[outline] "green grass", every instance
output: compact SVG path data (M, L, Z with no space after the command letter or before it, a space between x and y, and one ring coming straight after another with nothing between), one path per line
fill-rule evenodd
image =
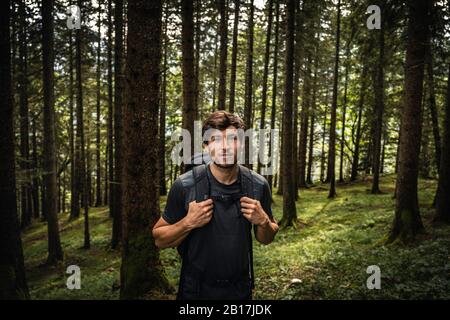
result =
M388 299L392 298L409 299L450 299L450 226L433 226L431 222L433 211L431 204L435 192L436 180L419 180L419 196L422 216L427 232L415 244L408 246L395 245L385 246L381 242L388 232L393 218L395 176L384 176L381 182L382 195L370 195L370 181L362 181L352 184L338 185L338 197L333 200L327 199L327 185L320 185L300 191L300 198L297 204L297 212L301 223L299 228L281 230L272 244L265 246L255 242L254 251L256 286L255 299ZM33 299L118 299L119 289L120 252L109 249L111 222L106 208L94 208L90 211L92 241L90 250L83 250L83 219L69 222L66 214L60 216L62 246L65 253L65 261L56 267L42 266L46 258L46 226L44 222L37 222L23 234L23 242L29 288ZM180 262L176 249L167 249L160 252L169 282L175 287L178 281ZM80 265L82 281L82 290L67 290L65 268L72 264ZM367 275L366 270L369 265L378 265L381 270L381 290L369 290L366 286ZM279 221L282 214L282 197L274 196L273 212ZM161 197L161 207L165 205L165 197Z

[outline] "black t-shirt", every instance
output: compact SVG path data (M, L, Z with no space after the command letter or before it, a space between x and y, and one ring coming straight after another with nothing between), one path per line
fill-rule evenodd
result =
M192 230L190 234L188 256L189 263L194 265L206 277L218 279L231 279L239 275L249 274L249 239L248 222L240 211L240 204L239 199L235 201L226 201L214 200L213 218L206 226ZM185 206L186 191L183 187L181 179L179 177L171 187L164 212L162 216L166 222L173 224L184 218L187 213ZM218 195L228 196L241 192L240 173L236 182L229 185L223 184L216 180L212 174L208 165L207 170L211 191L211 196ZM272 218L271 203L271 192L268 183L264 179L263 196L260 201L265 212Z

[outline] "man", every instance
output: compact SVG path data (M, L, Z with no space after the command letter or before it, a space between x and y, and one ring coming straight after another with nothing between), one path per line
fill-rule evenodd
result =
M244 130L243 120L235 115L222 110L211 114L204 123L202 131L204 139L203 144L207 150L211 161L207 164L196 166L176 179L169 193L165 210L162 216L153 228L153 235L156 244L159 248L178 247L183 260L179 286L178 299L252 299L253 282L252 239L251 230L253 224L255 237L261 243L270 244L278 230L278 226L272 215L271 206L271 191L265 178L260 175L237 163L238 152L242 146L237 130Z

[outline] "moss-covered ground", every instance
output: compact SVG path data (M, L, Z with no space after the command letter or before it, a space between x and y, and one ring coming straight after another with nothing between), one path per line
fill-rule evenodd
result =
M420 209L427 233L418 237L417 242L409 245L384 245L383 240L389 231L393 218L395 201L392 196L394 191L395 177L390 175L382 178L381 185L382 194L370 195L370 180L337 186L337 199L327 199L327 185L319 185L300 191L297 211L300 222L299 227L281 230L273 243L267 246L254 243L254 257L256 284L254 298L259 299L391 299L450 299L450 226L437 226L432 224L433 210L431 206L436 186L435 180L419 180ZM45 222L36 221L22 235L28 282L32 299L119 299L120 252L109 248L111 233L111 221L107 207L90 209L91 249L83 250L83 218L69 222L67 214L60 214L61 239L65 257L64 262L54 267L45 266L47 246ZM180 262L176 249L165 249L160 252L169 282L175 287L178 280ZM68 290L66 286L66 268L70 265L78 265L81 269L81 290ZM366 272L369 265L377 265L381 271L381 289L369 290L366 285L367 278L371 275ZM282 197L274 195L273 209L276 219L280 220L282 213ZM165 206L165 197L161 197L161 207ZM171 299L173 295L159 297Z

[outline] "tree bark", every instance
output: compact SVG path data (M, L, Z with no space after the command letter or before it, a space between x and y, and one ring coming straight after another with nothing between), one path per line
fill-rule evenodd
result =
M283 146L284 150L292 150L293 144L293 97L294 49L295 27L295 0L287 0L286 7L287 22L286 35L285 77L283 121ZM291 174L291 169L294 162L293 158L295 155L291 152L282 152L283 160L283 215L279 225L283 227L292 226L296 226L297 222L297 216L294 191L295 186Z
M54 43L53 10L53 0L42 1L42 45L43 67L43 94L44 98L43 113L43 122L44 126L43 133L43 164L44 174L43 176L45 188L45 207L46 211L45 216L47 220L48 230L48 254L47 263L52 264L63 260L63 253L60 241L57 211L57 192L56 169L56 152L55 129L54 90L54 51L53 47Z
M250 0L249 7L248 24L247 47L246 67L245 82L245 94L244 117L244 124L246 130L250 129L252 126L253 96L253 58L254 36L254 0ZM252 165L250 163L250 154L249 143L245 142L245 165L252 169Z
M114 88L114 170L113 191L113 195L111 199L113 212L113 225L111 245L113 249L117 248L121 238L122 230L122 151L123 147L122 142L122 122L123 86L124 86L122 61L123 59L123 0L117 0L115 6L114 18L115 28L114 61L114 79L115 77Z
M109 213L110 217L113 217L112 203L113 201L114 191L112 183L114 179L114 160L113 153L114 155L113 130L114 127L113 120L114 113L113 108L113 82L112 59L113 35L112 37L113 30L112 17L113 13L112 4L112 0L108 0L108 32L107 30L108 40L107 62L108 70L107 76L108 88L108 109L107 132L108 137L107 142L107 159L108 165L107 169L108 175L108 179L106 179L105 190L105 204L109 204Z
M436 199L436 214L435 219L438 221L442 221L448 224L450 223L450 63L448 66L449 69L448 73L447 86L446 103L445 107L444 130L440 166L438 188Z
M121 299L135 299L143 296L153 290L167 289L168 285L159 256L159 252L155 245L150 231L159 217L158 170L158 149L153 147L158 144L158 121L161 48L161 24L162 6L161 1L136 0L128 2L128 51L126 65L126 90L127 102L124 109L124 196L123 200L124 208L124 225L121 272L121 284L120 295ZM145 137L141 136L145 132Z
M427 0L408 0L409 17L407 34L408 38L407 43L405 69L404 104L402 111L400 144L399 153L399 163L396 187L396 205L394 222L387 242L392 242L398 239L403 242L408 242L414 239L416 235L424 229L420 215L417 192L418 169L420 144L416 141L420 141L422 116L421 112L422 92L424 73L424 66L426 42L429 31L429 16L431 1Z
M220 55L219 78L219 87L218 110L225 110L226 90L227 61L227 53L228 31L228 20L227 15L226 0L219 0L218 3L220 19L220 27L219 31L220 37Z
M194 121L198 119L198 111L195 107L195 80L194 57L194 32L193 9L193 0L181 0L182 24L182 62L183 84L183 119L182 128L188 130L191 136L191 156L194 149Z
M164 41L163 56L162 84L162 90L161 105L159 113L159 155L160 153L159 162L159 187L160 195L166 195L167 193L166 181L165 168L166 163L165 158L165 142L166 120L167 89L167 68L168 46L168 40L169 40L167 32L168 20L169 15L168 4L164 8L164 28L162 32L163 37ZM201 1L197 0L198 4Z
M100 115L101 111L100 106L100 81L101 67L100 63L101 45L101 5L98 1L98 36L97 59L97 70L96 79L97 85L96 100L96 195L95 200L96 198L95 206L97 207L101 206L102 202L101 189L101 169L100 146L100 125L101 127L100 119Z
M268 4L268 18L266 34L265 50L264 61L263 80L262 87L261 110L260 127L259 125L260 130L265 129L265 121L267 105L267 99L268 77L269 70L270 52L270 44L272 27L273 15L273 0L269 0L267 6ZM260 154L265 155L265 149L264 140L260 139L259 147L261 150ZM263 165L260 158L258 157L259 164L258 165L258 173L260 173ZM261 134L260 137L264 137Z
M338 94L339 62L340 36L341 2L338 0L337 9L337 20L335 61L334 72L333 93L331 111L331 121L330 130L328 164L328 175L330 186L328 198L333 198L336 196L335 181L335 158L336 136L336 121L337 99Z
M279 8L280 6L279 1L276 1L275 8L275 35L274 44L273 67L272 92L271 117L270 127L272 131L275 129L276 111L277 90L278 68L278 58L279 36ZM273 188L274 183L273 182L273 174L268 176L268 182L270 187ZM268 154L270 160L274 151L272 149L272 143L269 143L269 147ZM272 161L271 165L273 166L274 164ZM270 139L273 139L272 135Z
M238 35L239 18L240 2L242 0L234 0L234 22L233 26L232 47L232 54L230 82L229 112L234 114L235 98L235 91L236 77L237 61L238 41L237 43Z
M28 92L28 70L27 66L28 62L27 53L27 38L26 5L23 0L21 0L18 5L19 23L19 55L18 78L20 126L20 152L21 158L19 163L25 181L21 184L21 229L25 228L31 224L32 212L31 189L30 163L29 148L29 127Z
M13 119L14 114L13 110L12 95L11 62L10 25L10 12L11 1L2 1L0 7L0 47L0 72L2 83L0 87L0 174L2 178L0 180L0 191L2 195L2 200L0 203L0 299L28 299L29 295L26 281L22 245L20 237L19 223L17 215L16 198L15 163Z
M429 94L428 97L428 103L430 110L431 118L432 122L433 134L434 140L436 165L439 171L440 166L441 152L441 140L439 128L438 112L437 111L435 95L435 88L434 79L433 64L432 51L431 47L432 45L430 41L426 56L426 60L428 89Z
M358 174L358 170L360 155L361 130L362 122L362 114L365 101L365 97L367 84L367 77L368 67L367 63L364 63L363 68L361 75L361 83L359 92L358 107L357 125L356 130L356 135L354 143L354 150L352 162L351 174L350 181L356 181Z
M373 177L371 193L373 194L377 194L381 192L379 186L381 153L381 149L383 125L384 101L384 73L385 57L384 51L385 44L383 22L381 28L378 32L379 40L378 38L379 52L378 61L376 71L376 78L374 91L375 95L375 114L374 129L373 152Z

